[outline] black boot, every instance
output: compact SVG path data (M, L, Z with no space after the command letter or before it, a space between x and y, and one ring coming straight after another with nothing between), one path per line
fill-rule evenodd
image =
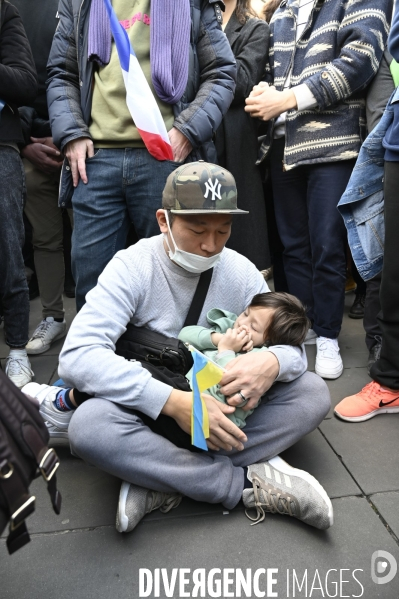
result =
M366 294L356 294L355 297L353 304L350 309L349 314L348 314L350 318L357 319L362 319L364 316Z

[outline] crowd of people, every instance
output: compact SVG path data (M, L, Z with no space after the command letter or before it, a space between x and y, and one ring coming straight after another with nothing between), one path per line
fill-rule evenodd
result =
M349 317L363 318L371 382L356 395L344 398L335 408L335 416L354 423L382 413L399 412L399 326L397 238L399 207L395 192L399 158L399 17L392 0L224 0L90 0L39 0L34 11L29 0L0 0L0 314L9 351L4 371L23 392L38 399L53 442L69 442L73 454L122 479L116 526L121 533L131 531L148 511L176 508L183 496L232 508L242 499L252 520L261 521L267 512L287 514L323 530L333 524L332 503L313 476L289 466L278 455L319 425L331 406L325 380L339 378L344 369L338 341L344 314L344 298L350 274L357 285ZM209 418L208 452L191 446L191 373L176 373L121 356L117 343L129 326L188 342L226 368L220 383L203 395ZM59 362L60 387L34 383L29 355L45 353L56 340L66 336ZM29 292L26 252L33 254L43 316L29 339ZM68 332L64 316L63 295L70 260L77 314ZM315 374L308 371L304 344L316 344ZM147 131L131 114L146 113ZM270 292L266 281L273 271L275 292ZM67 246L66 223L72 230L71 251ZM160 123L160 137L150 123Z

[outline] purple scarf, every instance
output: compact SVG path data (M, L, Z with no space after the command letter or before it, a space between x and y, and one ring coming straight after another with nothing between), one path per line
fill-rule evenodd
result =
M187 85L191 20L189 0L151 0L150 48L151 75L155 90L159 98L169 104L175 104L182 96ZM101 67L109 63L111 52L111 33L109 20L103 0L92 0L90 12L88 47L88 60L97 62Z

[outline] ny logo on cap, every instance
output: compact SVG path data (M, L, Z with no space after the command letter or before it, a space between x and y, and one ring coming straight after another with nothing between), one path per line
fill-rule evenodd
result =
M207 200L209 192L213 193L211 198L210 198L212 201L216 201L216 197L217 198L221 200L221 185L218 180L217 178L214 183L212 181L210 177L206 183L205 182L206 190L204 196L205 200L206 198Z

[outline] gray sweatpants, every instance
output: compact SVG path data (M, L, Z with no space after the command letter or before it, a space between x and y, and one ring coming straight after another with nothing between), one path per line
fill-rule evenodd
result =
M176 447L173 443L151 431L135 412L112 402L98 398L86 401L75 412L69 426L69 437L73 453L93 465L121 479L149 489L167 492L178 492L193 499L210 503L221 503L228 509L232 509L241 499L244 483L243 467L276 456L318 426L330 409L330 395L325 382L314 373L306 372L292 383L276 383L270 390L251 416L247 419L245 430L248 440L243 451L227 451L196 453Z

